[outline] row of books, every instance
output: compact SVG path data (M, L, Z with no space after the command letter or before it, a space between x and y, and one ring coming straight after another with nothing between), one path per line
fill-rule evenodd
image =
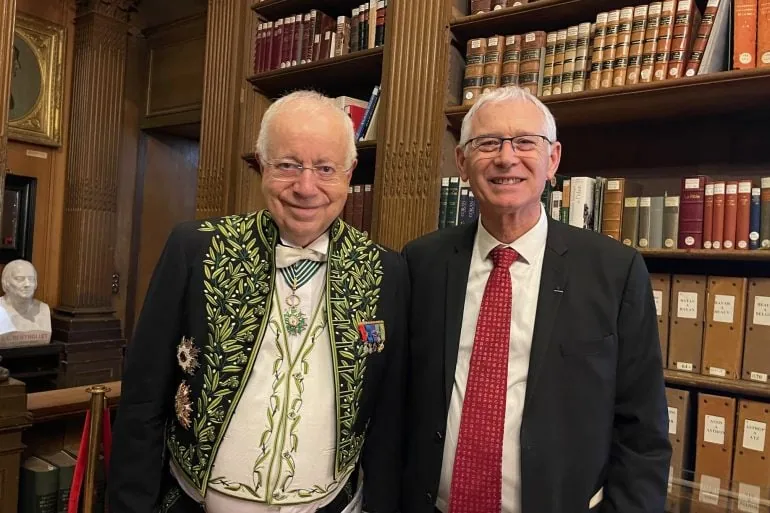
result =
M340 96L335 98L339 106L352 120L355 133L356 141L361 141L376 140L376 135L378 114L380 87L376 85L368 101L361 99L348 96Z
M766 512L770 478L770 445L766 436L767 427L770 422L770 403L666 387L669 426L668 433L672 449L669 473L667 511Z
M666 193L662 196L645 195L643 184L623 178L587 177L564 178L558 175L555 180L545 186L542 200L551 216L573 225L603 233L630 246L647 249L729 249L752 250L770 248L770 177L761 177L759 187L750 179L712 180L707 176L684 177L678 190L673 194Z
M729 276L652 273L650 278L656 309L661 349L665 365L668 369L735 380L753 381L767 383L770 372L770 352L767 348L767 342L770 338L770 278L752 278Z
M363 232L371 233L373 198L373 184L364 184L349 186L347 198L342 217L345 222Z
M736 18L742 24L730 41L730 27L733 1L737 9L743 0L709 0L702 14L695 0L665 0L598 13L594 22L584 22L553 31L534 31L519 35L494 35L468 40L463 87L463 104L470 105L483 93L498 87L518 85L541 97L671 79L723 71L730 67L728 53L731 41L734 48L732 69L755 68L757 52L767 56L760 59L760 65L770 65L770 17ZM755 3L770 0L746 0ZM753 20L753 31L748 29Z
M74 475L78 447L73 446L54 452L27 456L22 462L19 479L18 513L58 513L67 512L70 491ZM104 459L100 454L95 474L95 485L93 509L94 513L102 513L106 510L105 497ZM83 500L81 495L81 505Z
M458 176L452 177L443 177L441 183L438 228L442 229L446 227L461 225L475 220L478 215L479 210L478 201L475 197L468 181L463 180Z
M370 0L353 9L350 16L339 16L335 19L318 9L313 9L309 12L258 24L255 41L253 67L255 73L284 68L335 57L362 50L384 45L387 0Z

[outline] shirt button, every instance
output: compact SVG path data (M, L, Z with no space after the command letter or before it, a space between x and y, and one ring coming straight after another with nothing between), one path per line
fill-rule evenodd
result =
M435 434L435 438L434 436L436 442L441 442L443 439L443 434L441 431L437 431Z
M434 503L433 502L433 497L431 493L429 492L427 492L426 495L426 502L430 504Z

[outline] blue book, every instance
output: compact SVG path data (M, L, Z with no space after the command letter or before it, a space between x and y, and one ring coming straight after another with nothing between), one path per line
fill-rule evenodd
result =
M749 241L749 249L753 250L755 249L759 249L760 245L760 232L761 206L760 195L761 189L757 187L752 187L751 191L750 214Z

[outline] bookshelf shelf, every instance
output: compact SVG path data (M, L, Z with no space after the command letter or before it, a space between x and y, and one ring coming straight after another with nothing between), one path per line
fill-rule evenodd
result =
M595 21L596 13L626 7L630 3L626 0L539 0L519 6L486 13L456 18L450 22L450 28L459 43L464 46L469 39L481 37L488 37L495 34L507 35L538 30L553 30L563 28L569 25Z
M736 70L671 80L543 97L542 101L550 108L560 128L657 119L669 119L679 116L715 115L770 108L770 68L758 68L749 70ZM445 113L452 128L459 132L463 118L470 106L453 106L446 109Z
M766 250L730 250L720 249L716 250L702 249L694 249L690 250L686 249L637 249L645 258L662 258L685 259L710 260L748 261L765 260L770 261L770 251Z
M308 12L312 9L316 8L321 10L330 16L346 15L350 16L351 10L363 3L361 0L337 0L334 2L327 2L316 0L267 0L262 2L256 2L251 5L251 9L264 19L271 21L296 14Z
M377 47L340 56L281 69L277 69L251 76L247 79L256 91L270 98L276 98L290 91L305 88L312 88L331 96L348 95L364 99L368 99L374 86L380 84L384 47Z
M757 398L762 399L770 399L770 383L765 383L742 380L736 380L709 376L687 372L664 369L664 377L667 385L671 385L691 387L701 390L725 393Z

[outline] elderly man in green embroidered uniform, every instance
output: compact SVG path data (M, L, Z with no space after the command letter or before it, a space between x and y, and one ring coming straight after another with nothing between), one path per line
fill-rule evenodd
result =
M293 93L275 102L265 114L257 144L266 211L184 223L173 230L157 265L132 342L128 347L108 482L111 513L185 512L236 513L300 513L397 512L401 462L401 410L404 392L405 319L408 278L401 256L372 242L366 235L340 220L356 159L352 122L332 99L307 91Z

